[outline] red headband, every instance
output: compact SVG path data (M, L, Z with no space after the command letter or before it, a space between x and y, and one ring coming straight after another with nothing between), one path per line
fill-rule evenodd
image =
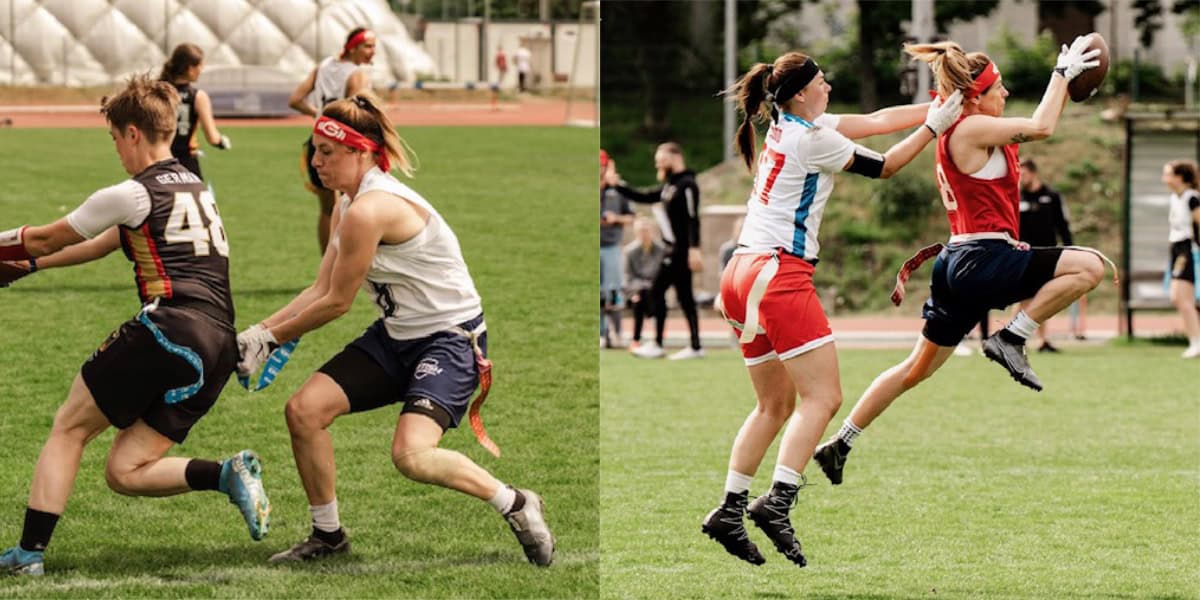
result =
M981 95L988 90L990 86L994 84L996 80L1000 78L1000 71L994 62L989 62L975 79L972 89L964 95L964 99L970 99ZM935 98L938 96L937 92L930 90L930 98Z
M352 36L346 43L343 52L348 53L366 40L366 36L370 31L365 29Z
M376 163L385 173L390 171L390 160L385 149L375 142L366 137L347 125L326 116L321 116L314 125L313 133L330 139L348 147L364 151L376 153Z

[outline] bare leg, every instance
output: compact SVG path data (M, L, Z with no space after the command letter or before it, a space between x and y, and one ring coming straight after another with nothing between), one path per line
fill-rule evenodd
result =
M35 466L28 502L29 507L39 511L61 515L64 511L78 471L84 447L99 434L109 427L110 423L99 409L81 377L76 375L66 402L57 411L52 429Z
M393 463L402 474L415 481L438 485L487 501L493 497L502 485L500 481L469 458L458 452L437 447L443 434L441 427L432 418L420 414L401 414L398 420L392 448Z
M798 409L789 422L780 445L777 463L798 472L803 472L828 423L841 407L842 397L835 344L829 343L787 360L783 363L787 370L801 399Z
M1182 319L1185 333L1190 343L1200 340L1200 313L1196 310L1195 295L1195 287L1192 283L1177 279L1172 279L1170 283L1170 298L1172 303L1177 309Z
M340 386L324 373L317 372L313 374L289 400L285 408L285 415L290 434L295 462L310 505L319 506L333 502L336 497L335 487L336 471L332 439L327 429L336 417L349 412L350 408L348 398Z
M1104 276L1104 265L1100 258L1089 252L1078 250L1063 250L1056 267L1053 279L1043 285L1029 302L1025 309L1026 314L1036 322L1042 323L1068 306L1078 298L1096 287Z
M912 353L903 361L880 374L867 389L856 403L849 416L852 423L860 429L865 429L901 395L936 372L953 352L954 348L937 346L922 336L918 341ZM922 367L920 363L925 361L928 363Z
M767 450L780 430L794 410L796 394L795 385L785 365L776 359L747 367L757 398L757 405L744 422L734 441L729 462L729 470L751 476L755 474Z
M160 497L180 494L192 491L186 481L185 472L189 458L163 456L175 443L140 420L133 425L118 433L111 448L105 474L109 487L118 493L131 496L149 496Z

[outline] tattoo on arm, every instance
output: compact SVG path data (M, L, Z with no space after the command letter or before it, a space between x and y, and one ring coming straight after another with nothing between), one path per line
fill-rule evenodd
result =
M1012 143L1021 143L1032 140L1033 138L1023 133L1018 133L1012 137Z

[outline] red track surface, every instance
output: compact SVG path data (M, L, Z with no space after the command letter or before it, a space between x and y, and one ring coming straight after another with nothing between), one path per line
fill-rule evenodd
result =
M389 115L397 127L414 126L561 126L568 123L567 104L563 99L530 97L511 102L451 102L407 101L388 104ZM95 106L13 106L0 106L0 124L11 118L11 126L26 128L47 127L62 128L103 127L105 122ZM298 115L292 117L264 119L218 119L218 125L239 126L305 126L311 124L311 118ZM590 101L575 101L571 106L570 120L575 121L594 121L596 117L595 103Z

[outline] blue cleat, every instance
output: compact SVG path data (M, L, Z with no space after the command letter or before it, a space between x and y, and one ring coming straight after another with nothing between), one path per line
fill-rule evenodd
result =
M251 537L256 541L263 539L268 534L269 524L270 504L261 481L262 466L258 457L252 450L244 450L223 462L220 477L219 490L227 494L231 503L237 506L245 520Z
M18 546L14 546L3 551L0 555L0 570L10 575L21 575L40 576L44 575L44 569L43 552L27 551Z

